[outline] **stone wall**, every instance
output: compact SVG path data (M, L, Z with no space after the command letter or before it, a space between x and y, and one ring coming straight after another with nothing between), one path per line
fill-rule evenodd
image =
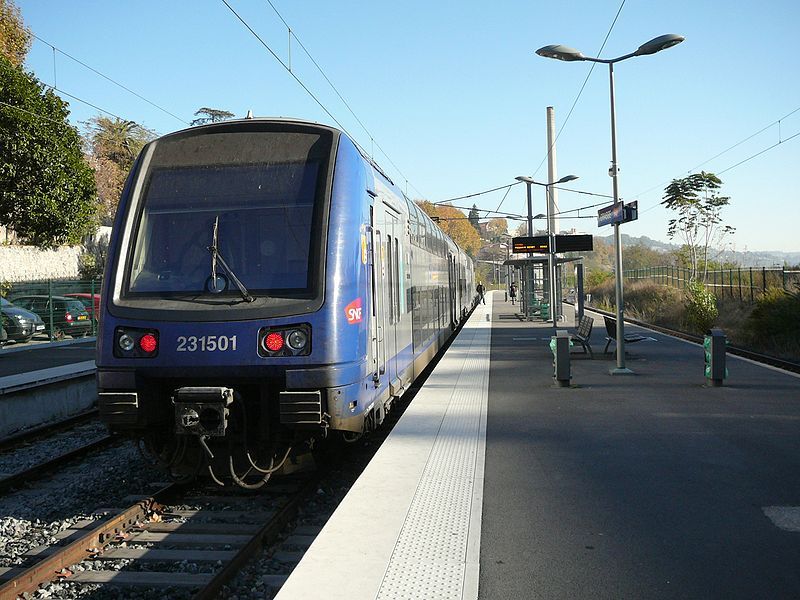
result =
M79 257L83 251L82 246L62 247L51 250L42 250L30 246L8 245L0 245L0 283L7 282L11 283L52 279L79 279Z

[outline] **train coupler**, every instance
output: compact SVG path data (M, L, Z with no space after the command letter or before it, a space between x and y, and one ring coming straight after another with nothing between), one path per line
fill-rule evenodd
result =
M172 401L175 408L175 432L179 434L197 435L207 437L221 437L225 435L229 416L229 407L234 399L234 389L224 387L183 387L175 390L172 397Z

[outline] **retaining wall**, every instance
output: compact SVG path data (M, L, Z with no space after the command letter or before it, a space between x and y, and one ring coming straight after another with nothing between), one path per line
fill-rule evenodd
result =
M79 279L79 257L84 249L80 246L62 247L50 250L42 250L31 246L5 245L0 247L0 282L19 282L40 281L50 279Z

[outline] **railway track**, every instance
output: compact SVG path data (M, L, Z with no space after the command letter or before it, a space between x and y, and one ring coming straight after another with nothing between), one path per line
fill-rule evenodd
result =
M796 373L800 373L800 363L790 361L769 355L756 352L746 348L732 345L727 345L727 353L738 356L764 364L776 367L788 371ZM652 324L641 321L635 319L625 318L625 322L647 329L665 334L698 344L702 346L704 340L704 336L697 335ZM591 307L587 307L586 309L604 316L615 318L615 314L610 312Z
M94 513L102 516L77 522L57 535L55 544L31 549L19 556L25 561L17 568L0 568L0 600L9 599L44 588L50 597L82 596L79 591L66 588L90 586L136 588L148 597L213 599L242 569L245 564L265 547L272 547L255 568L258 582L277 590L311 544L330 514L388 435L435 364L437 357L387 416L386 426L342 448L319 473L311 476L282 476L256 494L241 492L233 496L223 488L192 490L184 485L170 485L145 498L137 498L124 510L105 509ZM317 495L325 488L328 497L325 509L321 511ZM287 526L302 508L306 517L298 520L287 534Z
M119 436L104 434L95 436L87 441L66 451L60 451L54 456L48 454L46 459L31 466L0 477L0 493L4 493L12 489L19 488L40 478L44 475L54 471L70 462L78 459L92 452L106 448L120 440ZM96 420L98 410L94 409L58 421L27 430L0 440L0 453L11 453L18 450L22 451L40 442L47 443L48 439L72 429Z
M97 419L98 413L98 409L91 409L55 422L42 425L13 434L0 439L0 453L13 448L70 428L74 426L89 422Z
M31 593L51 582L72 586L103 586L108 585L153 589L165 597L183 596L201 599L212 599L250 558L265 545L275 542L286 525L295 515L301 503L317 489L318 479L314 476L289 476L259 495L241 494L234 496L207 495L208 490L192 491L179 484L172 484L122 510L105 510L99 520L82 522L61 533L58 545L33 549L24 556L32 564L19 568L0 570L0 600L13 599L24 593ZM308 528L296 530L287 542L307 547L318 531ZM275 574L270 577L275 587L279 587L287 575ZM194 565L183 572L175 567ZM119 569L103 568L108 564L115 564Z
M115 435L106 435L38 464L31 467L17 472L0 479L0 493L4 493L12 489L19 488L34 481L68 463L78 459L92 452L106 448L115 443L119 442L121 438Z

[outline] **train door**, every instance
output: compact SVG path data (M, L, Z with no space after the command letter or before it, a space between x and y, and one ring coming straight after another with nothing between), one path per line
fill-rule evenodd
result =
M451 327L455 328L458 322L457 315L457 290L456 286L457 278L455 259L451 253L448 253L448 285L449 295L448 299L449 303L450 311L449 310Z
M400 317L400 291L399 238L401 234L399 217L386 206L386 239L385 243L386 267L385 303L387 328L384 336L386 356L386 370L391 386L399 388L398 373L398 341Z
M386 347L385 338L386 324L385 320L386 312L385 308L386 266L384 259L385 252L383 246L383 235L380 230L375 229L375 241L372 247L374 256L372 273L374 284L375 328L375 345L377 350L378 368L375 379L375 383L379 382L382 376L386 371Z
M384 341L385 323L384 319L385 313L384 290L385 272L383 240L382 232L373 226L372 262L373 322L373 350L376 361L373 378L377 386L385 372L385 345Z

